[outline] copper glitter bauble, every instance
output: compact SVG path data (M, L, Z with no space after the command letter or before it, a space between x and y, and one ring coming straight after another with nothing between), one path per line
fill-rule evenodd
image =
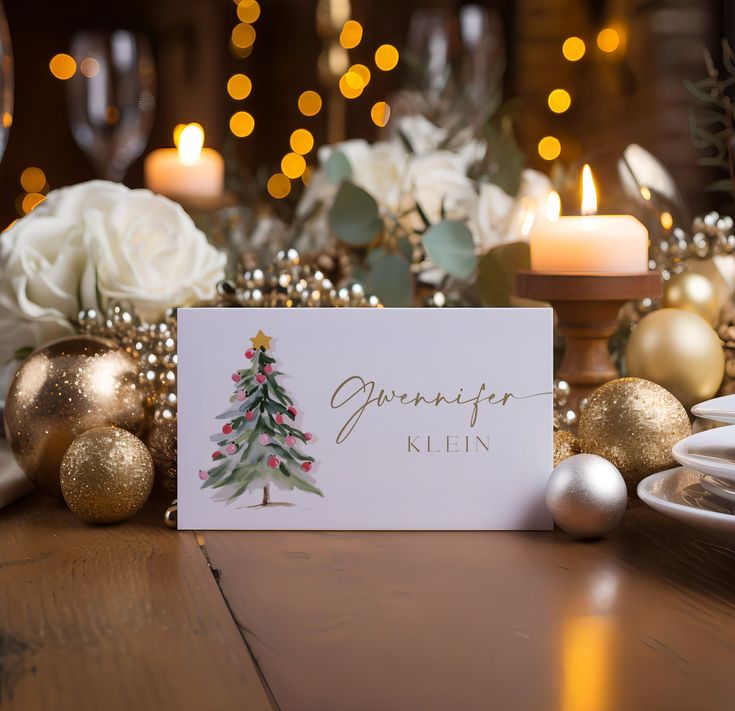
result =
M667 308L654 311L643 318L632 333L626 347L625 360L627 373L632 376L647 379L660 385L670 392L687 408L714 396L723 380L725 361L721 342L717 334L703 318L693 313L680 309Z
M64 499L72 512L82 520L92 523L112 523L124 520L135 514L145 503L150 495L154 478L153 460L145 446L138 438L129 432L115 427L100 427L92 429L77 437L69 447L62 460L60 481Z
M555 469L563 460L581 452L578 438L570 432L566 430L556 430L553 435L553 465Z
M646 380L628 377L611 381L594 391L580 417L578 435L582 452L596 454L605 458L618 468L625 480L630 494L634 493L637 484L644 476L676 466L671 450L674 444L691 434L690 422L684 407L671 393L659 386Z
M662 307L683 309L699 315L711 325L716 325L721 306L717 291L712 281L702 274L691 272L683 272L674 275L665 283L662 302Z
M59 467L64 453L77 436L94 427L105 425L116 425L136 433L142 430L145 420L145 388L138 383L138 365L131 356L112 342L92 337L69 337L51 343L29 356L17 372L10 386L6 400L5 419L6 436L17 462L32 482L50 494L60 496Z

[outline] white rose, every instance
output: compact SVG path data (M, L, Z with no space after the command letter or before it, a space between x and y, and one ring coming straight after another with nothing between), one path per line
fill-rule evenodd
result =
M131 191L118 183L92 181L50 192L44 203L14 225L0 240L0 365L6 364L19 349L38 347L57 337L74 333L73 322L81 309L99 308L98 294L104 303L113 298L128 300L144 318L154 319L162 315L166 308L213 296L216 284L224 275L225 256L213 248L180 206L145 190Z
M397 130L409 144L413 152L417 155L423 155L437 150L447 137L447 130L434 124L421 114L414 114L416 115L405 116L399 119L397 126Z
M480 186L479 197L476 207L476 212L469 223L476 243L484 252L499 244L527 239L536 216L544 209L551 187L550 181L544 174L530 170L523 170L518 195L513 198L497 185L484 183Z

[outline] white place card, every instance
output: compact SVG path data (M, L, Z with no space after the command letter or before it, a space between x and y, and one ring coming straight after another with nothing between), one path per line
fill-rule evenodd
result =
M178 527L184 529L315 529L319 530L416 529L550 529L552 524L544 503L544 487L552 466L552 309L313 309L203 308L178 311Z

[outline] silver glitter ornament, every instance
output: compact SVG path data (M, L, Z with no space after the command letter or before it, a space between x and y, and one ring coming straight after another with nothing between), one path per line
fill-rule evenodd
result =
M616 467L604 458L593 454L577 454L561 462L552 472L547 483L545 498L547 506L555 523L568 534L580 539L599 538L615 528L622 518L627 506L627 493L625 481Z

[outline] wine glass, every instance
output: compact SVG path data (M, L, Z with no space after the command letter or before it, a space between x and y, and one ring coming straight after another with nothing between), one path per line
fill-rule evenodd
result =
M2 159L6 147L10 127L13 120L13 100L14 96L13 63L12 47L7 23L2 2L0 2L0 129L0 159Z
M97 176L108 180L120 182L133 161L142 154L150 135L155 111L155 68L148 40L123 29L111 32L93 31L78 32L73 36L71 50L78 67L77 73L67 83L67 106L73 135L80 148L90 156Z

